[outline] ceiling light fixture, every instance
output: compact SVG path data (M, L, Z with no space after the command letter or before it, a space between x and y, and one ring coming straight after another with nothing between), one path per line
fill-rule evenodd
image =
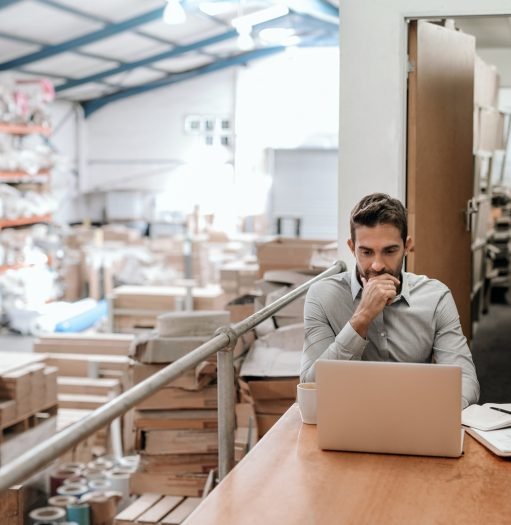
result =
M238 48L243 51L250 51L255 48L255 44L251 34L252 27L248 26L241 26L237 28L238 35L237 42Z
M182 5L180 0L167 0L167 4L164 10L163 16L163 20L165 24L172 25L183 24L186 20L186 13Z
M232 1L209 1L207 2L200 2L199 7L200 11L210 16L217 16L226 14L235 10Z
M274 45L287 45L285 46L297 45L300 41L300 39L293 28L279 28L266 28L260 31L258 35L259 39L263 42L267 44Z
M241 16L232 19L231 24L234 27L239 31L239 27L248 27L252 28L253 26L279 18L288 14L290 9L284 4L279 4L268 8L260 10Z

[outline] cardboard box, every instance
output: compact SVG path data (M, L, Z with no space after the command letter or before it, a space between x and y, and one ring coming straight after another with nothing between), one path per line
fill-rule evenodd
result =
M478 150L487 151L491 152L500 149L504 149L504 115L496 109L490 108L480 108L479 111L478 132L479 136L479 141L477 147Z
M298 239L281 237L270 241L256 244L257 256L259 267L259 277L262 277L267 271L277 269L309 268L314 252L326 245L331 243L331 240Z
M259 401L284 400L290 400L294 401L296 398L296 389L299 382L299 377L292 377L288 378L271 379L251 380L246 383L250 394L253 399Z
M156 454L160 455L167 454L206 454L218 452L218 433L217 429L173 429L171 430L157 430L143 431L142 446L142 450L147 454Z
M188 473L178 474L160 474L136 472L130 476L130 491L135 494L143 494L152 493L175 496L201 496L207 479L207 474L202 474L196 473L192 474Z
M270 429L278 420L281 416L279 415L257 414L257 423L259 434L259 438L265 435Z
M176 379L167 384L164 388L180 388L187 390L197 391L212 383L216 378L216 365L210 362L206 361L194 368L189 369ZM137 384L169 365L165 364L151 364L135 363L133 367L133 383Z
M247 355L241 368L240 375L243 377L288 377L299 376L304 334L302 324L283 327L273 331L255 341Z
M218 453L200 454L174 454L148 455L141 451L139 471L158 474L173 473L206 473L218 466Z
M484 62L477 54L475 58L474 81L474 103L480 107L497 107L498 93L500 85L500 79L497 68Z
M156 410L191 409L202 409L206 408L217 409L217 386L213 385L196 392L183 390L178 388L165 388L160 390L136 406L138 410Z

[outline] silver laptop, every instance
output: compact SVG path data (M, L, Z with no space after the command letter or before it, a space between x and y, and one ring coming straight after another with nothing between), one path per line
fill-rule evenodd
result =
M451 365L353 361L319 360L316 365L317 409L317 429L320 448L334 450L450 457L460 457L463 449L463 432L461 428L461 367Z

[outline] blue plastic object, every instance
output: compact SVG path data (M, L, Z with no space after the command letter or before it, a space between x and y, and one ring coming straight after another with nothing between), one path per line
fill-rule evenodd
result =
M103 317L107 315L108 308L106 300L101 300L96 305L96 306L85 312L79 314L59 323L55 327L55 332L73 333L82 331L92 326Z

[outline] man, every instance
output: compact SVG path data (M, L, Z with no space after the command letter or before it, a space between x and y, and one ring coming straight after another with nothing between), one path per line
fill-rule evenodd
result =
M479 387L471 354L461 328L459 317L452 295L448 288L437 280L403 271L403 260L412 247L412 239L408 236L406 210L400 201L384 194L376 193L364 197L353 209L350 218L351 237L347 242L356 260L356 265L352 272L345 272L314 284L307 294L304 311L305 337L301 366L301 382L314 381L316 359L351 359L373 361L430 362L459 365L462 369L462 400L463 408L478 401Z

